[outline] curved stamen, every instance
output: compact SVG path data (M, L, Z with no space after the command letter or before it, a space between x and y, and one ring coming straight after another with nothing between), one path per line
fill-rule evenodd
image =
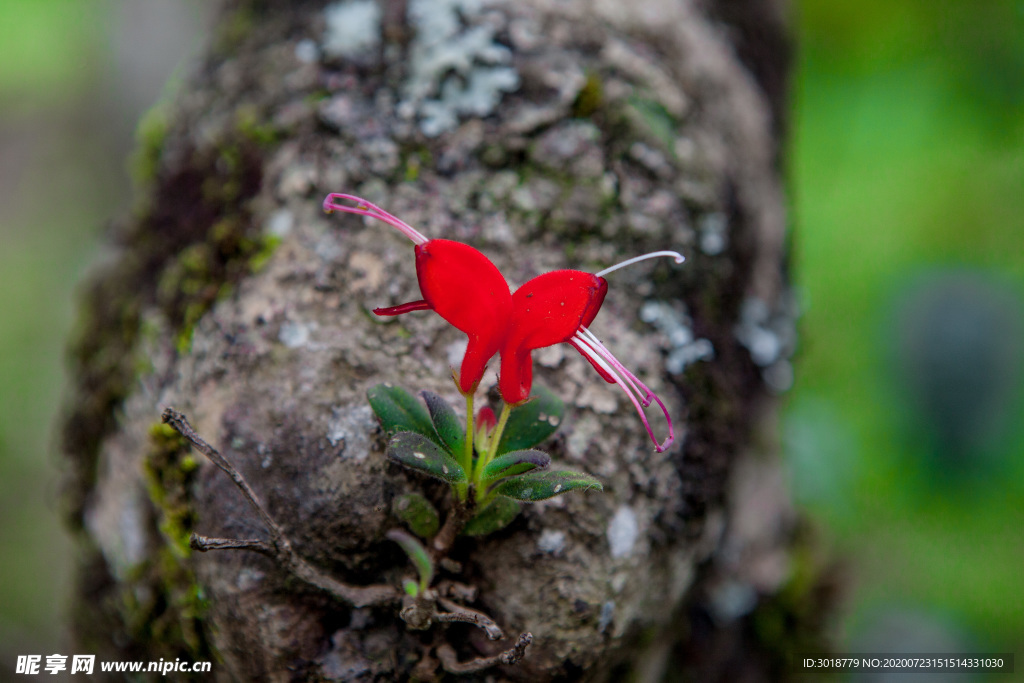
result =
M630 387L637 395L641 397L641 402L644 407L648 407L654 395L652 391L641 381L619 362L614 356L592 332L587 328L582 326L578 329L576 334L582 335L594 349L601 351L612 359L614 367L624 376Z
M619 385L633 404L635 409L640 417L649 437L655 444L657 452L661 452L672 443L674 436L671 421L663 405L662 409L669 426L669 434L664 443L658 444L643 409L642 405L627 383L614 368L607 364L606 359L599 359L603 352L591 346L583 338L574 338L570 343L584 354L588 359L593 358L604 365L608 373L615 378L615 383Z
M602 277L614 271L644 260L664 256L672 256L677 264L681 263L685 260L684 256L674 251L664 250L641 255L627 260L607 268L595 274L596 277Z
M429 241L424 235L411 226L396 217L364 199L351 195L339 193L330 193L323 202L323 208L325 212L330 213L336 210L347 213L365 216L380 220L396 228L417 245L423 244ZM351 206L335 203L336 199L354 202L357 206Z
M661 400L632 373L624 367L596 337L582 325L576 336L570 339L569 343L612 376L628 396L638 413L651 440L655 443L657 452L663 452L674 440L674 428L667 408ZM669 433L664 442L659 444L653 433L643 409L650 404L652 399L656 402L662 411L668 425ZM643 401L637 399L638 395L642 397Z

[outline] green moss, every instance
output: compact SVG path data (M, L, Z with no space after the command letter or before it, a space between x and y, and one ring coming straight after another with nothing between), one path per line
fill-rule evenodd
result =
M182 147L176 151L181 160L170 170L151 163L146 168L156 176L147 189L148 196L130 227L119 236L126 255L93 281L85 293L71 354L79 394L64 430L64 450L77 459L80 496L71 502L73 522L79 522L83 500L95 475L96 451L103 436L114 426L114 412L147 364L136 358L144 309L160 311L180 352L188 351L195 323L237 282L267 260L274 245L261 237L249 214L247 200L261 189L264 150L240 131L230 131L217 143L201 150ZM161 117L154 114L149 124L142 126L144 143L140 158L156 159L165 139Z
M236 52L238 47L254 30L257 20L257 8L253 2L239 2L234 9L224 15L218 25L218 30L212 41L215 51L224 54Z
M249 260L249 267L252 272L259 272L268 263L271 257L281 243L283 238L273 235L268 235L257 241L252 255Z
M149 446L145 460L147 491L157 514L157 524L163 544L127 578L121 591L119 611L126 629L135 642L146 643L147 650L165 658L186 657L193 659L209 659L212 653L202 625L208 606L204 591L197 581L191 565L191 551L189 537L195 521L188 491L198 470L196 460L188 451L187 441L165 423L154 423L149 430Z
M576 98L572 106L572 116L576 118L589 118L600 108L603 102L603 87L599 76L592 72L587 75L586 81L578 93Z
M136 148L129 160L129 168L133 180L138 187L142 187L153 181L157 175L169 127L167 111L164 105L157 105L144 114L140 120L135 132Z
M272 124L263 120L258 110L250 105L239 108L235 116L235 126L242 137L262 147L271 145L281 140L281 132Z

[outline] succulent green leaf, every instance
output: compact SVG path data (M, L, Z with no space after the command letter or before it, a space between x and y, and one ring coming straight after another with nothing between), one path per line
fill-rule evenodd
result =
M431 502L420 493L412 493L396 498L392 506L393 514L408 525L411 531L421 538L428 539L437 534L440 525L438 512Z
M429 391L422 391L421 395L426 403L434 429L442 445L446 447L450 453L457 454L462 453L465 448L465 426L450 404L437 394Z
M496 496L493 500L481 509L465 526L462 533L468 536L483 536L497 531L503 528L513 521L520 511L520 504L506 496Z
M392 437L387 446L386 456L403 465L452 484L467 482L466 473L454 458L431 440L421 434L405 431L399 431Z
M529 401L513 409L504 430L501 441L497 450L498 454L530 448L541 443L554 433L561 423L564 410L564 403L551 392L542 386L534 385L534 394Z
M419 595L419 586L416 582L409 579L406 579L403 583L403 588L407 595L414 598Z
M399 544L409 557L416 569L420 579L420 587L425 588L429 587L434 573L434 566L428 552L416 538L401 529L393 529L386 533L387 538Z
M403 388L386 384L378 384L368 390L367 395L370 405L388 436L401 431L417 433L436 440L435 432L428 412L416 398Z
M520 450L500 455L485 466L483 473L483 479L487 482L507 477L519 475L530 471L545 468L549 465L551 460L549 454L536 450Z
M562 494L568 491L582 489L594 489L602 492L603 487L597 479L587 474L569 471L542 471L528 473L510 478L498 484L494 489L495 493L523 501L541 501Z

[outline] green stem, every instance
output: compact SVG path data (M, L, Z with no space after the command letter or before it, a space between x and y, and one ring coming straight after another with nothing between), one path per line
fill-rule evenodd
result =
M487 440L487 444L485 452L481 453L470 481L473 481L476 491L477 501L480 502L483 496L482 478L483 472L488 463L493 459L500 444L502 435L512 410L513 406L506 403L503 408L496 427Z
M492 434L489 440L488 455L488 461L492 459L499 445L505 428L514 406L506 403L503 407L498 423L495 430Z
M474 396L472 392L465 396L466 400L466 429L465 444L460 464L463 468L469 481L473 481L473 449L474 423L475 418L474 413ZM468 483L466 484L459 484L457 487L457 495L459 500L468 500Z

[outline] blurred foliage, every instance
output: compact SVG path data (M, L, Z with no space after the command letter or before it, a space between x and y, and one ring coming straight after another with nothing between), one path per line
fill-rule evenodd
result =
M964 274L989 281L1013 302L1008 317L1020 320L1024 286L1024 4L1019 0L805 0L797 6L801 49L794 95L794 125L790 160L796 277L805 305L797 380L785 417L785 437L797 497L829 527L855 576L847 633L855 638L879 610L918 610L952 619L981 643L1009 650L1024 644L1024 584L1019 577L1024 561L1024 430L1019 419L990 448L994 464L959 467L937 459L933 441L924 437L893 349L912 316L896 305L921 278ZM1001 399L1008 414L1022 414L1019 374L1015 388ZM1013 374L1013 361L1000 371Z
M95 0L3 0L0 4L0 159L0 370L0 578L0 678L18 653L59 651L71 568L70 547L59 522L60 472L56 455L55 418L60 407L64 345L71 325L73 285L94 255L100 226L113 211L108 171L115 162L105 157L94 136L82 135L102 71L104 4Z
M81 92L89 86L89 80L82 77L83 68L95 67L103 45L99 42L104 12L97 1L59 0L4 0L0 5L0 43L3 47L4 58L0 62L0 102L6 107L12 107L12 100L28 97L35 102L46 101L53 102Z

